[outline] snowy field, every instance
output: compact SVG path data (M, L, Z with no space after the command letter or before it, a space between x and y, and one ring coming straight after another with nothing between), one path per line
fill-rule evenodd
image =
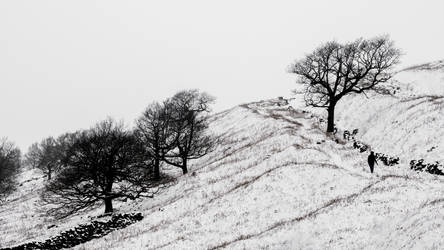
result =
M394 167L376 166L375 174L370 174L366 161L367 155L358 153L349 143L324 134L324 125L318 122L318 115L303 111L297 99L291 103L293 109L279 99L241 105L211 117L211 131L218 137L218 146L212 153L191 163L190 174L183 176L172 167L165 170L178 176L174 185L158 194L155 198L115 204L117 212L142 212L145 218L140 222L74 248L79 249L330 249L443 249L444 203L444 178L424 173L417 173L409 169L408 160L422 158L428 161L444 161L444 112L442 95L416 92L413 88L401 84L404 92L394 96L364 98L352 97L343 100L338 108L337 121L340 129L359 129L359 139L371 145L375 151L401 156L401 164ZM21 187L0 208L0 247L7 247L33 240L42 240L97 216L103 211L102 207L58 221L47 216L38 198L44 179L37 171L27 170L20 177ZM442 74L436 70L427 73ZM398 75L413 73L409 70Z

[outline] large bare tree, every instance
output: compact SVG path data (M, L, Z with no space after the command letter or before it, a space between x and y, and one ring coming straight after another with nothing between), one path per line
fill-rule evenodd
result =
M362 94L372 90L377 92L383 90L377 85L388 82L392 78L394 66L399 63L399 59L401 54L400 50L394 46L394 42L387 36L382 36L371 39L359 39L353 42L343 44L333 41L322 45L300 60L296 61L290 68L290 72L298 75L298 82L305 86L304 92L305 94L304 98L307 106L319 107L326 108L328 112L328 119L327 132L334 132L334 117L336 105L341 98L346 95L352 93Z
M206 93L194 89L190 90L180 91L167 101L166 104L171 111L172 122L171 127L174 150L173 150L164 155L164 161L171 165L181 168L184 174L188 173L188 160L193 159L197 159L207 154L213 148L214 140L207 130L208 126L208 114L211 110L210 105L214 102L214 98Z
M52 181L47 184L43 197L45 201L58 205L54 211L66 215L93 206L98 203L103 202L105 206L105 214L113 211L113 200L134 199L143 196L152 198L154 187L151 175L141 163L145 161L143 149L131 132L126 130L123 125L109 119L99 123L91 129L79 132L76 137L70 139L71 143L66 144L62 168Z
M136 121L135 135L145 148L146 152L153 160L154 180L160 180L160 166L166 154L172 150L175 146L174 145L172 129L173 119L171 111L169 108L171 106L164 103L155 102L149 105L140 117Z

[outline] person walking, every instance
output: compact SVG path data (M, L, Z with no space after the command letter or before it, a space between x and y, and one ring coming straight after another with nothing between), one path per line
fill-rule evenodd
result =
M371 151L370 155L368 157L368 162L370 169L371 173L373 173L374 167L375 162L377 164L378 164L376 160L376 158L373 151Z

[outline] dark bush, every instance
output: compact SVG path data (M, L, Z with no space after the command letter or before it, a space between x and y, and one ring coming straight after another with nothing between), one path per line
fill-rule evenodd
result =
M414 160L410 161L410 167L411 169L416 171L427 172L431 174L440 175L444 175L444 172L441 170L444 169L444 168L439 162L431 163L424 163L424 159L419 159L421 160Z

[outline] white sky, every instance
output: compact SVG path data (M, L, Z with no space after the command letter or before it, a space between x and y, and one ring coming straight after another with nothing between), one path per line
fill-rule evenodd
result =
M89 127L108 115L132 123L149 102L163 99L182 89L198 88L218 97L214 110L219 111L241 103L289 94L294 85L294 77L286 72L287 66L322 43L334 39L341 42L388 33L404 53L403 66L443 59L444 33L444 1L378 0L270 1L212 0L113 1L73 0L36 1L2 0L0 6L0 137L5 136L14 141L25 151L30 144L47 136Z

